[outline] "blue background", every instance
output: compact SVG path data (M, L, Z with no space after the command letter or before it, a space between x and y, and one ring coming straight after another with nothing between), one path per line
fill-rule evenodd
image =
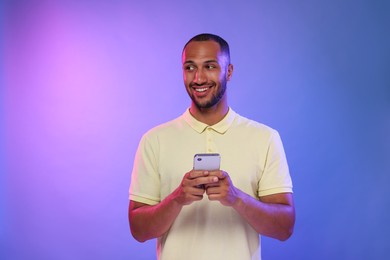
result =
M390 5L388 1L221 1L208 1L9 1L2 2L2 24L1 131L0 257L6 259L154 259L156 242L137 243L130 235L127 219L128 191L134 155L141 135L150 128L180 115L190 104L182 82L181 67L181 49L188 39L198 33L209 32L221 35L230 43L232 62L236 68L228 87L230 104L236 112L280 130L294 183L297 218L294 235L286 243L263 237L263 259L385 259L390 249L388 235L390 231L390 136Z

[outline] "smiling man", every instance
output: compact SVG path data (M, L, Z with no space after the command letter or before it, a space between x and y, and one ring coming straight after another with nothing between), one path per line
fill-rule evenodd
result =
M212 125L218 122L227 114L228 110L226 90L226 83L231 78L233 71L233 66L230 62L230 58L229 49L225 47L223 51L218 42L210 40L206 41L191 41L184 47L182 56L183 70L183 76L186 89L192 101L190 112L194 117L207 124Z
M141 139L134 163L130 188L129 221L132 234L135 239L142 242L157 237L157 259L201 259L226 260L261 259L260 234L282 240L288 239L292 235L295 219L292 191L292 183L282 143L277 131L269 127L241 116L233 111L228 105L227 92L227 82L232 78L233 66L230 62L230 55L228 43L219 36L208 34L201 34L192 38L185 46L182 53L183 77L186 90L192 101L189 109L176 119L154 128L146 133ZM198 153L219 153L221 157L221 170L211 171L200 171L192 170L193 156Z

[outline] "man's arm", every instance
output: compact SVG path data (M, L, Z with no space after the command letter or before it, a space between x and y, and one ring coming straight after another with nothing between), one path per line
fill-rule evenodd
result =
M295 210L293 201L293 197L291 193L280 193L262 197L258 200L240 190L233 185L229 176L225 171L217 171L210 174L219 178L219 182L206 186L206 192L210 200L219 200L223 205L233 207L258 233L264 235L278 239L283 241L288 239L292 234L295 222Z
M131 232L134 238L140 242L159 237L166 233L180 212L183 206L188 205L194 202L202 199L205 191L203 185L216 182L220 180L215 176L209 176L209 172L197 171L190 171L184 175L183 179L179 187L163 200L159 203L155 205L148 205L140 202L130 201L128 215Z
M162 236L170 227L182 208L182 206L175 201L172 196L167 198L158 204L153 206L138 202L132 201L130 199L129 206L129 210L128 214L131 232L133 236L136 240L140 242L144 242L150 239Z
M291 193L280 193L262 197L258 200L248 195L241 191L238 191L241 193L237 201L233 206L240 215L244 217L251 226L260 234L275 238L283 241L288 239L292 235L295 221L295 211L293 203L293 197Z

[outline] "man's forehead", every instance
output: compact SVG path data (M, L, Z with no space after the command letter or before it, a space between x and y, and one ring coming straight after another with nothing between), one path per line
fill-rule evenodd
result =
M218 43L210 40L211 41L195 41L188 43L188 44L183 51L183 55L182 58L183 62L190 60L192 61L199 60L216 60L216 61L221 59L223 55L221 51L221 49Z

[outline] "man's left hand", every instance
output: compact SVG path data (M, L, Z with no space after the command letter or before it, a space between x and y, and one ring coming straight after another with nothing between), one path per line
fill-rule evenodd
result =
M205 185L206 193L208 196L209 200L214 201L218 201L222 204L226 206L233 206L237 202L238 198L238 190L233 184L227 172L220 170L218 171L210 171L208 175L218 177L219 181L214 183L207 184Z

